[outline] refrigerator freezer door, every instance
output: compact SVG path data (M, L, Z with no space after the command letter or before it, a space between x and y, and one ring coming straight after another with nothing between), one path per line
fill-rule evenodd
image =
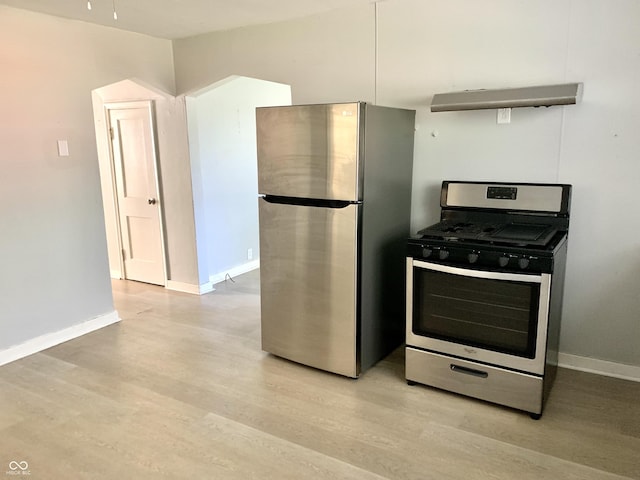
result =
M360 205L350 204L344 208L327 208L271 203L262 198L259 201L260 228L261 278L262 350L310 366L351 377L357 377L359 369L356 351L357 319L356 315L357 229Z
M293 197L357 201L362 199L361 184L361 170L358 159L360 103L316 105L256 108L258 159L258 188L260 194Z

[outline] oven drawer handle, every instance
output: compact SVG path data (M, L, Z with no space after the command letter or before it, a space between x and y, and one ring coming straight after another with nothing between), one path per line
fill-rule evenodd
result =
M482 378L488 378L488 373L484 371L478 370L473 369L453 364L449 364L452 371L469 375Z

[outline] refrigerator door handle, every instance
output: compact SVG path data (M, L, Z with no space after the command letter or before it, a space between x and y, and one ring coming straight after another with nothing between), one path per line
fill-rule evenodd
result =
M334 208L338 209L347 207L350 205L363 203L358 201L336 200L303 198L282 196L266 195L262 197L266 202L274 204L282 204L304 206L326 208Z

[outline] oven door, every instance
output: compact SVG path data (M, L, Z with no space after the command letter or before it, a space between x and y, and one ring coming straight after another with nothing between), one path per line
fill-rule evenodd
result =
M407 258L407 345L470 360L540 375L544 374L551 276L547 274L520 274L459 268Z

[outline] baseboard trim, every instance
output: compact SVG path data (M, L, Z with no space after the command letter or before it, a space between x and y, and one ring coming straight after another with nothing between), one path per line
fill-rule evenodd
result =
M585 357L562 353L558 353L558 365L564 368L581 371L638 382L640 382L640 366L627 365L593 358Z
M224 272L217 273L210 276L209 279L211 284L214 285L225 280L227 275L233 277L241 275L257 269L259 268L259 259L257 259L239 266L235 267Z
M169 280L167 281L166 288L170 290L193 294L200 295L215 291L214 284L224 281L227 275L234 277L251 271L259 268L259 259L257 259L226 271L210 275L209 280L207 283L200 285L191 284Z
M215 290L211 281L201 285L191 284L169 280L168 280L165 288L170 290L198 295L206 294Z
M0 366L4 365L28 356L42 351L57 345L118 322L121 320L116 310L109 313L59 331L46 334L27 341L21 344L0 351Z

